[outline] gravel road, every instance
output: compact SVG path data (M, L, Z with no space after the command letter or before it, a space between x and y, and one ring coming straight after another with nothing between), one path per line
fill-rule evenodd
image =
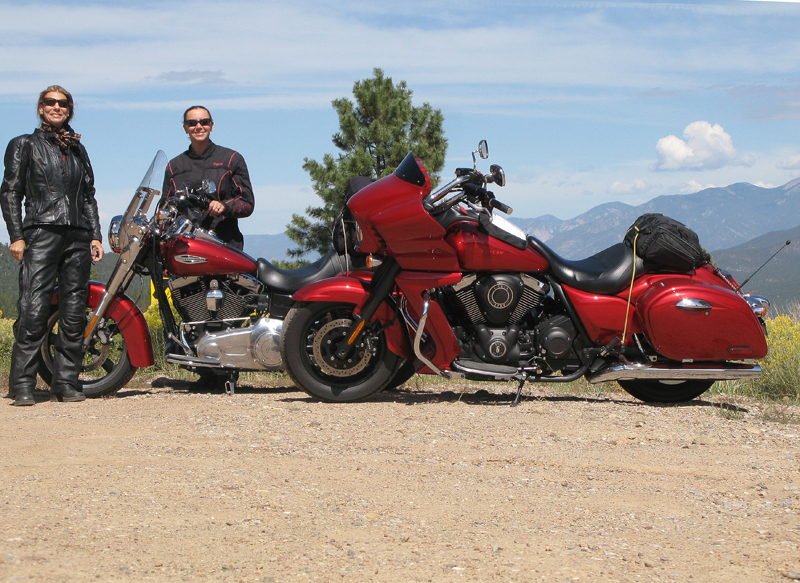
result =
M42 402L27 408L0 406L2 483L0 579L14 582L159 581L281 582L332 581L425 582L570 581L783 582L800 578L800 408L709 395L679 406L645 405L620 392L569 394L549 388L529 389L520 407L509 407L514 388L500 385L461 394L457 384L412 384L364 403L337 405L316 402L287 384L286 378L249 377L234 396L190 391L187 382L160 378L121 390L117 398L71 403Z

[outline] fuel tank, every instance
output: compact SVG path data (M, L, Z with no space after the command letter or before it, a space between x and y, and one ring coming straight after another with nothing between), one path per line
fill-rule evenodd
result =
M548 261L542 256L530 247L522 250L512 246L481 231L475 224L464 221L451 226L445 240L455 251L462 270L480 272L515 272L534 273L541 272L549 267Z
M214 239L203 237L190 233L186 233L177 236L167 242L162 251L166 268L172 274L180 277L214 275L236 274L240 273L253 274L257 273L257 263L247 255Z

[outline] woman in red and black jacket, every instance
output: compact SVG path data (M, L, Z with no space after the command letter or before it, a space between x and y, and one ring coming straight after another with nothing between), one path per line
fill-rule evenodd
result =
M167 197L186 186L195 189L200 188L203 179L214 181L217 190L209 204L206 216L201 219L200 227L214 230L217 236L226 243L239 249L243 249L243 236L238 227L238 219L251 215L254 208L254 196L245 160L239 153L215 144L209 139L214 126L212 116L206 107L192 106L185 111L183 118L183 127L192 144L186 151L170 161L166 169L162 196Z

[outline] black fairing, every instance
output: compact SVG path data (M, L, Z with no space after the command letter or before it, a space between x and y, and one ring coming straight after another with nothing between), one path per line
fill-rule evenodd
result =
M395 171L395 174L401 179L409 183L422 187L426 185L426 179L425 175L420 168L413 154L410 151Z

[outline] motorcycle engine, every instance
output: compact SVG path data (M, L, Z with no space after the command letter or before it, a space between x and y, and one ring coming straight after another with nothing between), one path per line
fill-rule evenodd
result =
M180 277L173 277L169 281L173 304L184 322L205 322L211 320L220 320L242 318L250 315L262 286L259 281L249 275L232 275L228 276ZM218 309L212 311L210 306Z
M481 276L471 274L464 277L460 283L446 289L444 297L448 310L461 325L455 328L464 347L482 361L497 364L510 364L515 366L522 360L527 360L534 356L535 333L529 325L533 322L536 310L541 306L549 289L549 285L526 274L493 274Z

